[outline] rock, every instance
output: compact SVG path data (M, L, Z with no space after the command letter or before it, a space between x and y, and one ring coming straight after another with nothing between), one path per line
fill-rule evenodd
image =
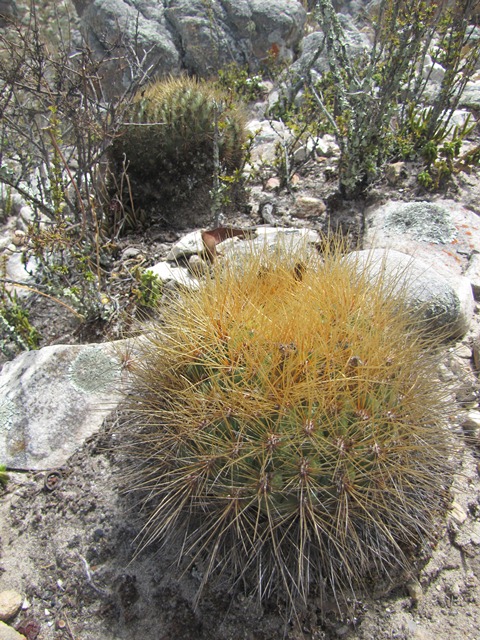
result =
M365 216L365 229L364 248L391 248L425 260L427 263L441 264L460 275L467 269L469 257L476 252L480 253L480 223L479 216L457 202L445 199L439 199L434 202L423 201L413 202L390 201L380 207L374 206L367 209Z
M265 190L268 191L274 191L279 189L281 183L279 178L275 177L270 177L267 181L265 185Z
M11 627L0 621L0 640L26 640L25 636L19 633Z
M210 266L209 262L198 255L193 255L188 259L188 263L190 272L199 277L207 274L209 270Z
M455 355L459 358L470 360L472 357L472 349L466 344L459 344L455 349Z
M254 146L263 144L269 142L275 142L279 140L286 142L293 139L293 135L287 125L281 121L275 120L250 120L246 126L246 130L250 133L254 135Z
M470 409L465 417L462 422L461 425L468 439L472 444L476 445L480 445L480 411L477 409Z
M429 81L439 87L445 75L445 70L439 63L432 60L431 56L427 54L424 59L422 71L422 75L424 79Z
M23 599L22 595L15 590L5 590L0 592L0 621L7 621L12 618L17 614L20 609L22 605Z
M276 212L276 208L274 204L270 202L265 202L261 208L261 216L263 220L266 224L271 226L275 226L276 220L275 214Z
M171 0L167 3L156 0L73 0L80 18L81 30L97 58L104 60L101 72L114 95L127 88L130 81L129 64L119 65L118 58L134 45L140 59L146 54L145 67L151 66L157 76L177 74L182 70L201 77L211 76L231 61L256 67L273 51L279 60L291 61L303 35L306 13L301 3L294 0L208 0ZM109 51L115 52L110 63L107 58Z
M480 546L480 521L466 521L455 534L454 539L454 544L461 549L468 556L474 556L477 552L476 547Z
M468 519L468 515L464 508L458 502L454 500L450 508L450 517L457 525L461 525Z
M27 265L24 264L23 259L23 251L12 244L7 249L3 254L4 263L5 277L17 283L28 285L33 283L34 278L33 277L37 269L36 261L34 258L30 258ZM19 287L7 284L7 286L16 291L18 295L26 295L26 290Z
M122 261L141 258L144 257L141 250L136 247L128 247L122 251L121 258Z
M254 227L255 236L245 239L236 237L230 238L218 243L216 247L219 256L228 258L240 256L251 249L252 245L261 249L275 250L280 247L297 247L301 248L309 244L317 244L320 238L316 231L307 229L276 227L266 225ZM174 266L164 261L148 269L165 281L174 281L184 286L191 287L198 286L198 282L185 267ZM201 232L194 232L193 234L188 234L173 247L171 255L193 255L193 249L197 247L197 253L203 253L204 249L203 242L199 247L197 233L201 236ZM180 253L187 250L189 253Z
M326 134L322 137L309 137L304 145L300 146L294 151L293 158L297 163L301 163L313 157L322 158L331 157L339 155L339 148L333 137L329 134Z
M480 253L473 253L468 263L468 266L465 272L465 277L470 281L472 288L473 293L475 300L480 301Z
M280 248L284 248L293 249L297 248L301 249L310 244L314 245L319 242L319 235L316 231L309 229L277 227L265 226L256 226L256 237L250 240L241 242L232 242L230 239L218 245L218 250L226 257L234 259L251 250L252 245L260 250L274 251Z
M407 234L420 241L438 244L445 244L454 240L457 234L457 230L449 212L443 206L430 202L425 201L421 202L392 202L384 211L384 228L391 230L393 234ZM379 216L378 210L374 215Z
M307 218L317 216L322 216L326 211L326 206L323 200L315 197L305 196L300 196L296 201L294 215L299 218Z
M19 229L15 229L12 235L12 242L16 247L20 247L25 245L27 241L27 236L25 232Z
M29 225L32 224L35 218L35 213L30 205L26 204L20 208L19 215L25 225Z
M323 31L319 30L305 36L302 42L302 49L301 54L296 62L292 64L288 71L289 75L294 75L305 76L305 73L312 69L318 73L322 74L329 71L329 66L327 54L324 45L324 35ZM345 44L347 51L351 58L355 58L371 48L371 44L367 35L359 30L348 16L341 16L340 20L345 33ZM319 56L318 50L322 50Z
M333 135L329 134L326 134L321 137L316 137L312 138L312 143L315 149L316 155L319 157L331 157L339 155L340 152L339 147Z
M388 183L392 186L396 185L400 182L402 178L407 176L406 166L405 162L400 161L386 165L384 170L386 179Z
M91 48L93 55L102 61L100 73L104 79L104 88L110 97L121 95L131 82L131 69L127 63L119 64L119 59L123 58L127 59L129 47L134 46L140 59L145 56L144 68L151 67L164 74L178 74L181 69L181 56L167 22L164 8L156 2L146 3L139 0L132 2L121 0L74 0L73 2L80 18L80 27L87 44Z
M274 120L251 120L246 127L247 131L255 136L250 153L252 166L257 166L265 164L272 165L275 163L278 145L282 146L289 145L293 139L293 133L283 122Z
M473 313L473 299L468 281L460 276L449 275L449 279L425 262L398 251L387 249L355 251L346 258L355 261L359 269L367 269L372 279L384 276L386 285L403 294L409 308L425 322L425 331L443 329L452 337L463 336L470 326Z
M480 336L476 336L478 337L475 337L472 343L472 351L474 366L476 371L480 373Z
M198 287L198 280L191 274L187 268L178 266L173 266L167 262L162 261L147 269L146 271L152 273L165 283L168 282L172 282L190 289Z
M0 0L0 26L6 26L18 17L18 10L16 4L14 0Z
M410 579L406 584L406 588L409 595L414 605L418 605L423 598L423 590L421 585L419 581L415 579Z
M480 109L480 80L474 80L467 83L460 97L459 106L477 110Z
M469 382L464 382L457 387L455 393L455 397L458 404L465 409L471 409L477 406L479 401L479 391L478 386Z
M166 260L173 261L181 257L200 253L204 250L204 246L202 238L202 230L196 230L184 236L176 243L175 243L166 257Z
M18 469L42 470L62 466L72 454L85 440L99 429L103 421L117 405L121 398L122 378L121 353L128 341L119 342L90 345L57 345L23 353L4 365L0 375L0 460L8 466Z

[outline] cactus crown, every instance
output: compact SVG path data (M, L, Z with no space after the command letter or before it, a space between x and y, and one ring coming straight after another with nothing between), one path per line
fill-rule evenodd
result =
M203 562L204 584L212 576L223 572L233 583L241 576L263 596L278 588L293 603L325 588L345 597L374 575L390 576L412 566L425 541L433 539L439 515L444 511L450 476L443 396L435 375L436 363L433 347L414 327L397 294L394 299L380 280L373 283L329 243L322 260L305 251L250 252L239 264L218 264L197 291L181 293L165 310L162 323L153 327L142 347L128 404L132 416L125 433L130 471L128 480L152 511L143 536L143 544L180 534L186 537L182 548L193 561Z

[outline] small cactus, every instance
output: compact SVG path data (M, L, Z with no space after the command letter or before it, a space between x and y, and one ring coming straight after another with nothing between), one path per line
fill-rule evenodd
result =
M436 374L437 357L432 343L415 328L398 295L394 298L381 280L371 283L352 261L342 259L341 250L327 242L323 259L306 251L250 252L241 263L217 262L199 290L177 294L163 311L161 323L151 329L142 345L127 405L130 415L124 434L128 483L150 515L142 535L143 547L156 540L183 536L182 554L201 564L204 584L220 572L233 583L241 578L263 598L274 591L283 592L293 606L313 592L334 592L336 599L349 598L354 590L377 576L393 578L415 567L415 559L435 537L438 522L446 507L451 474L444 399Z
M222 91L212 82L182 76L163 80L157 80L137 93L127 114L127 119L112 147L111 155L114 172L118 175L117 184L121 182L120 175L125 165L131 183L135 207L143 208L162 205L164 209L167 201L177 206L187 200L191 208L192 191L201 184L206 192L211 188L214 171L220 169L228 174L240 166L245 138L244 117L241 109L233 104L227 92ZM214 154L214 144L217 140L219 167L215 167Z

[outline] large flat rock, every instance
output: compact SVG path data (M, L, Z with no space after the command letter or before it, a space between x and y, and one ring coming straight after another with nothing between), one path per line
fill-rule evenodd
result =
M122 384L121 347L113 343L88 345L58 345L22 353L12 361L5 364L0 374L0 462L10 468L40 470L62 466L82 443L99 429L103 421L120 401Z

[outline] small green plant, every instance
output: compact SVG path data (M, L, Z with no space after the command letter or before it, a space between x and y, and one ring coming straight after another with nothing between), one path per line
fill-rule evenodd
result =
M214 175L218 175L219 169L227 175L241 166L245 137L243 112L235 105L227 92L221 90L212 82L183 77L154 82L137 93L128 112L128 118L113 145L111 153L114 170L120 175L125 165L136 208L156 211L157 217L168 217L168 206L178 215L179 204L187 206L191 220L201 215L202 211L210 213L210 192ZM195 195L196 202L192 212L192 199Z
M200 590L219 573L232 586L241 581L262 599L274 592L283 593L293 607L313 593L333 592L337 600L348 599L356 588L380 577L394 579L415 568L416 559L436 537L438 521L446 509L451 473L446 407L436 373L436 350L403 308L401 294L394 297L386 281L370 281L353 260L345 260L338 246L325 239L322 259L306 250L251 251L239 262L217 262L198 289L174 295L165 306L160 323L152 325L141 343L127 403L130 418L125 425L122 476L148 515L140 545L180 538L179 559L199 565L204 576Z
M439 189L457 171L455 162L460 156L462 145L465 140L472 132L475 127L469 115L461 125L453 125L446 119L434 132L430 132L430 121L434 107L426 108L419 112L412 104L406 111L407 115L402 128L393 135L392 140L391 155L395 159L413 160L422 163L422 168L417 177L418 182L427 189Z
M0 486L4 487L7 485L9 478L8 474L6 471L6 466L4 465L0 465Z
M138 284L134 291L138 303L141 307L151 309L157 307L162 294L163 285L161 280L152 271L146 270L138 273L136 277Z
M218 71L218 85L225 91L232 92L235 97L245 100L247 102L252 102L261 98L265 91L261 75L255 74L252 75L247 65L242 66L237 63L231 63Z
M39 345L40 335L36 328L31 324L28 311L22 303L15 291L11 292L6 289L5 285L1 285L0 306L0 350L9 357L15 355L15 350L28 350L37 349Z

